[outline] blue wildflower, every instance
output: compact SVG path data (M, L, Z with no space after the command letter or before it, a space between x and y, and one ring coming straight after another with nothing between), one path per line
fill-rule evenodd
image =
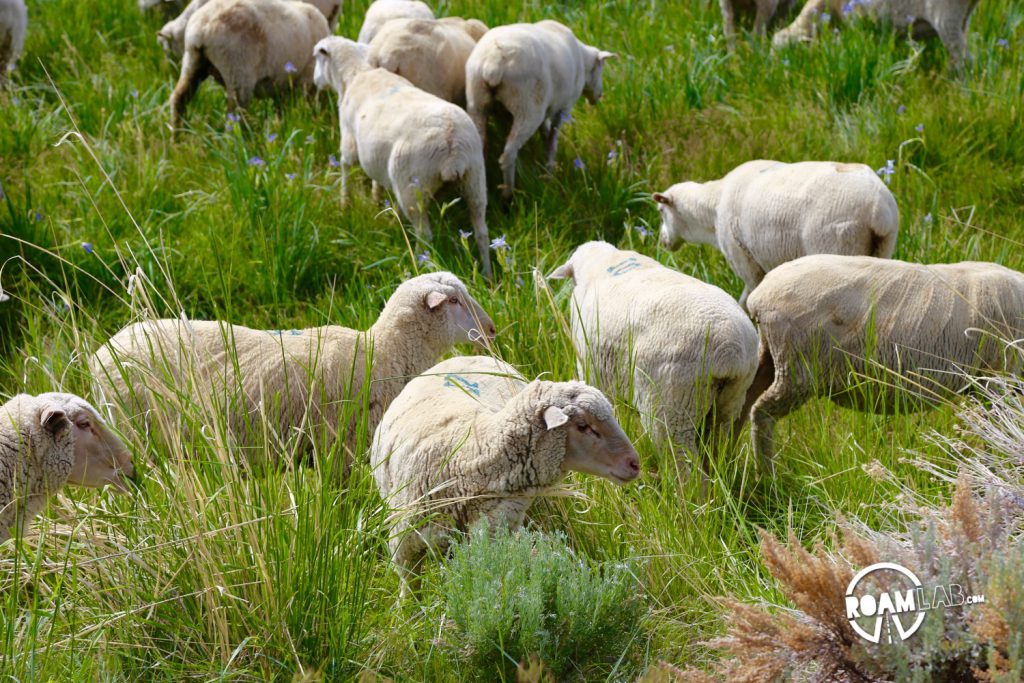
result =
M237 123L240 119L240 117L237 113L231 112L227 114L227 120L233 123Z
M884 167L877 169L876 173L885 180L886 184L891 183L891 176L895 173L894 160L889 159Z
M643 239L650 235L650 231L642 225L637 225L633 227Z
M305 138L305 143L308 144L312 144L316 141L315 140L314 136L310 135Z
M829 23L831 19L831 15L827 12L825 12L820 15L820 19L822 23Z
M609 163L613 162L617 157L618 156L616 151L614 150L610 150L607 156L607 159Z
M585 165L581 158L577 157L574 161L574 167L578 170L582 170L584 169Z
M915 130L919 133L923 133L924 131L924 123L920 123L915 126Z
M289 74L293 74L298 72L298 70L294 64L289 60L284 66L284 71Z
M249 166L254 167L261 167L265 165L265 161L258 156L253 156L247 162Z
M506 240L504 235L503 235L491 241L490 248L496 250L508 248L508 244Z
M389 199L385 199L384 201L384 205L385 209L387 209L391 208L391 203Z
M89 254L93 253L93 247L92 243L86 242L82 242L81 246L84 251Z
M902 115L906 110L906 106L902 104L901 104L897 107L896 111L897 115Z
M297 173L292 172L294 173L287 173L285 177L286 177L287 180L292 181L297 177Z
M272 143L277 139L278 135L277 133L271 133L266 136L266 140L268 143Z
M1007 48L1009 44L1008 40L1004 38L1001 38L996 41L996 45L1002 48Z
M924 223L930 225L933 221L933 217L931 213L929 212L922 219Z
M136 89L134 89L130 91L130 95L133 99L137 99L139 96L139 91Z
M42 221L44 217L42 213L38 211L37 210L34 214L34 219L37 223Z
M420 265L424 264L429 261L429 255L426 251L417 256L417 260Z
M459 234L461 239L467 239L472 236L473 232L467 231L459 230Z
M330 167L340 167L340 164L336 156L332 154L328 158L328 162Z

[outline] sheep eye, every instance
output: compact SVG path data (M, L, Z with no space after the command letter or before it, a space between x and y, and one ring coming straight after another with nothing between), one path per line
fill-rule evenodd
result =
M449 299L449 303L454 305L458 305L459 301L457 297L452 295Z

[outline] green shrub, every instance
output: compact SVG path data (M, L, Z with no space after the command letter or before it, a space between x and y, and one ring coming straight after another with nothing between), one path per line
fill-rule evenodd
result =
M647 611L633 567L630 563L598 564L572 551L561 532L551 535L536 531L492 531L485 525L478 525L464 542L457 546L443 573L443 591L447 599L448 613L458 632L459 653L482 680L495 680L495 674L514 679L516 663L536 654L558 681L580 676L590 680L599 672L607 673L628 666L639 639L641 620Z

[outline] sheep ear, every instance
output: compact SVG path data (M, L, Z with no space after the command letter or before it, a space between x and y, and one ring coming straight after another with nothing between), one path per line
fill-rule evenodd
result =
M574 279L574 271L571 262L568 262L558 267L548 275L548 279L554 280L565 279Z
M653 196L654 201L661 204L670 205L672 204L672 199L668 196L664 194L660 193L654 193Z
M543 414L546 427L549 431L565 424L569 421L568 415L560 408L556 406L551 406L546 408Z
M42 427L52 434L57 434L68 427L70 423L64 410L58 407L50 406L41 411L39 420Z
M435 309L447 300L447 295L438 291L430 291L425 298L425 303L428 308L432 310Z
M618 59L619 55L615 53L606 51L599 51L598 60L602 62L612 59Z

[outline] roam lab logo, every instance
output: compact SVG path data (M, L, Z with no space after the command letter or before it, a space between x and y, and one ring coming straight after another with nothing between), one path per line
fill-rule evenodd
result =
M915 574L904 567L895 563L883 562L865 567L853 577L847 589L845 598L846 614L852 628L863 638L873 643L880 643L884 632L888 644L905 640L920 628L928 610L960 607L967 605L985 603L984 595L966 595L963 587L957 584L940 585L925 587Z

